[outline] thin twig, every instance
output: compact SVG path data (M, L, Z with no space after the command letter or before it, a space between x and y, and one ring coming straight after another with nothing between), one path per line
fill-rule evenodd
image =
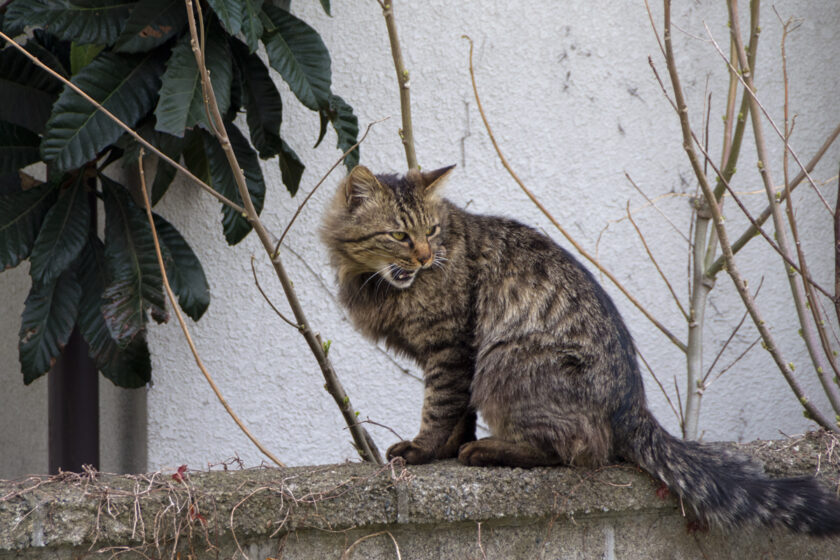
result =
M410 76L403 59L397 30L393 4L395 0L377 0L382 10L388 33L391 51L399 87L402 127L399 132L405 150L408 169L414 169L419 168L415 150L411 113L410 94Z
M295 329L299 329L301 327L289 319L275 306L263 289L258 279L255 264L255 257L252 255L250 259L250 263L255 284L258 290L272 310L284 321Z
M303 200L296 210L277 242L271 256L276 255L284 239L297 218L311 197L324 182L327 178L346 158L352 152L365 140L370 130L374 125L387 120L388 117L369 123L360 139L347 150L342 155L328 170L321 178Z
M786 270L797 315L802 331L802 336L820 382L835 412L840 413L840 392L828 376L821 356L817 349L817 345L806 309L804 286L799 284L795 271L791 269L791 252L788 243L785 225L780 209L774 203L773 183L769 168L769 160L763 133L762 123L758 109L763 108L754 94L755 90L752 75L747 69L739 75L750 94L752 128L759 162L759 172L765 186L771 210L777 241L782 254L786 257ZM747 64L747 59L740 33L738 18L737 5L730 0L728 4L731 23L730 30L735 42L738 56L743 69ZM799 164L798 159L783 134L782 137L786 148ZM805 271L799 273L805 278ZM771 125L778 130L771 120ZM710 37L711 31L706 27Z
M840 324L840 173L838 173L837 195L835 208L834 223L835 265L835 286L834 301L835 313Z
M637 350L640 359L658 386L673 412L682 430L684 426L684 421L681 406L679 411L674 405L670 397L650 365L641 352Z
M596 258L591 255L568 233L525 185L514 171L501 151L486 117L478 92L472 59L474 46L471 38L466 35L461 36L470 42L469 67L474 95L476 99L478 109L489 137L502 164L517 184L536 206L574 247L578 253L589 261L615 285L629 301L675 345L685 353L688 347L673 334L644 307Z
M643 234L631 215L628 201L626 205L626 215L636 232L647 254L649 259L666 285L680 311L685 319L688 320L688 316L671 284L656 260Z
M399 546L395 538L391 532L384 530L361 537L352 543L344 552L341 557L342 560L347 560L352 549L362 542L371 538L383 535L389 536L395 547L396 554L398 560L401 560L401 556Z
M761 342L761 338L757 337L756 339L729 364L725 367L721 369L718 373L711 381L705 382L706 388L710 387L712 383L713 383L719 379L728 371L733 367L749 353L755 345Z
M647 202L653 208L670 224L673 230L677 233L691 246L691 241L688 236L685 235L668 216L668 215L657 206L654 200L648 197L648 196L631 177L627 171L623 172L628 181L634 188Z
M158 264L160 269L164 288L172 305L174 311L197 365L219 401L240 429L254 444L262 453L280 467L285 467L285 464L278 459L266 448L256 438L238 417L221 393L215 382L203 363L180 311L177 299L170 286L167 276L159 241L151 210L150 201L147 190L143 165L143 152L142 147L138 157L138 167L142 194L147 217L153 237Z
M766 348L799 401L815 421L828 430L840 433L840 428L823 416L806 395L784 360L751 295L736 265L721 211L716 203L706 205L712 214L712 221L717 231L720 245L725 261L725 268L760 334ZM665 35L667 55L666 60L668 64L678 108L678 112L683 132L683 145L695 170L699 168L693 149L693 140L687 114L687 109L678 76L672 51L670 47L670 0L665 0ZM706 201L715 201L714 193L707 181L701 179L700 184Z
M184 167L143 138L129 126L91 97L80 88L45 64L36 57L24 49L4 33L0 31L0 36L8 43L25 55L29 60L60 81L94 106L129 134L138 142L176 169L184 174L204 190L221 202L240 213L244 212L243 208L214 190Z
M718 352L712 363L707 370L703 378L702 382L705 387L709 388L706 382L711 373L728 346L737 334L748 316L748 312L745 311L740 320ZM764 278L763 276L753 296L753 298L757 298L763 284Z
M824 356L833 370L835 379L840 377L840 373L824 325L824 321L821 315L813 284L809 281L803 283L807 305L813 319L814 327L823 350ZM786 42L788 35L791 31L790 27L795 21L790 19L783 22L778 12L773 6L773 9L783 26L781 45L782 70L784 86L784 121L785 141L788 142L792 134L795 121L791 122L789 115L789 84L787 68ZM805 278L809 278L807 262L800 238L792 198L788 192L785 207L788 224L792 236L801 274ZM783 155L783 170L786 192L789 182L789 168L788 153L786 150ZM835 411L840 413L840 409Z
M261 221L251 199L244 176L225 130L207 69L199 46L192 0L185 0L192 48L200 72L203 91L209 102L208 106L211 112L210 120L216 123L219 134L218 139L230 166L249 221L271 260L301 333L317 361L325 380L325 387L336 403L346 423L349 427L357 450L363 459L378 464L383 463L379 453L368 432L356 422L356 414L331 362L328 357L319 335L311 329L291 280L288 276L279 254L274 251L275 242Z
M758 234L758 229L771 215L772 204L769 204L755 219L755 224L751 224L738 238L732 245L733 254L737 254L750 240ZM840 124L831 132L812 158L805 167L808 172L813 170L840 134ZM792 193L793 190L805 180L805 173L801 172L790 182L789 189L782 189L778 202L780 203L786 199L788 190ZM708 269L709 274L716 274L724 267L724 259L721 255Z

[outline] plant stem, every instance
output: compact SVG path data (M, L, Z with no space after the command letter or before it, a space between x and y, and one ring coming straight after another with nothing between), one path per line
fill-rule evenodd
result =
M24 49L4 33L0 31L0 37L19 51L35 64L60 81L98 109L130 135L138 142L179 171L184 174L208 193L224 204L240 213L245 212L243 208L214 190L177 162L172 159L147 141L129 126L118 118L80 88L45 64L36 57Z
M760 107L754 94L755 89L739 30L737 5L735 1L731 0L728 3L731 25L731 32L734 39L742 70L741 76L745 83L749 93L751 121L759 163L759 172L764 184L773 220L778 245L784 255L790 259L792 254L789 246L786 228L780 208L775 202L774 184L770 174L768 158L761 119ZM792 268L784 262L794 303L805 344L824 390L835 411L840 413L840 392L827 376L826 367L821 355L817 350L817 342L810 322L806 313L804 289ZM786 152L789 151L787 139L783 136ZM803 269L802 276L806 275Z
M468 36L462 35L470 44L470 57L469 67L473 90L479 112L488 135L502 164L520 188L555 227L573 246L577 252L591 263L614 284L629 301L675 345L685 353L688 347L672 333L647 310L598 260L587 252L560 224L525 185L512 168L502 153L490 126L481 102L477 87L472 59L473 49L473 42Z
M695 222L692 265L691 301L689 310L686 361L686 386L684 439L694 440L698 438L700 411L704 392L703 379L703 331L707 298L714 285L715 279L704 274L705 252L707 248L706 240L709 227L710 214L707 208L709 202L704 199L695 213ZM667 32L665 41L669 41Z
M840 323L840 172L838 178L837 196L835 206L835 211L833 221L834 228L835 270L835 284L834 301L835 313Z
M242 199L247 217L271 260L301 333L309 346L318 363L326 382L325 387L337 404L349 428L358 452L364 460L382 464L382 460L366 429L358 424L355 413L331 363L327 356L320 337L310 327L293 285L286 272L279 254L274 248L274 240L260 220L250 196L245 179L225 130L199 43L192 0L185 0L191 37L191 44L201 75L201 83L210 113L210 120L217 132L219 140L235 178L239 194Z
M260 451L280 467L287 466L277 458L266 448L256 438L238 417L226 400L203 363L184 320L176 297L171 288L166 272L159 241L151 209L150 197L147 190L143 165L143 153L142 148L138 157L138 164L140 183L147 219L150 225L154 243L156 255L164 287L180 326L197 365L219 401L240 429Z
M419 169L415 150L411 115L410 92L410 75L405 66L401 51L397 30L393 4L395 0L377 0L382 9L389 37L391 51L397 76L400 96L402 127L399 132L405 150L408 169Z

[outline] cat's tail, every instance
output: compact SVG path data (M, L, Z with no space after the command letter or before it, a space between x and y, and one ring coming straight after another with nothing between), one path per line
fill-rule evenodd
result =
M770 527L784 527L794 532L821 536L840 535L840 501L812 477L777 479L767 478L758 467L747 459L714 447L673 437L660 426L646 409L635 418L636 422L621 422L615 435L620 444L620 454L661 480L689 506L702 521L725 528L735 528L752 525L762 525Z

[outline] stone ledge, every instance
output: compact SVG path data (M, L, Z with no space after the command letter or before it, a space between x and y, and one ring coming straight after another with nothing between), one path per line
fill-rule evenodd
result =
M713 558L760 557L752 554L763 547L779 558L794 550L798 559L831 557L840 547L840 539L820 540L767 531L752 531L729 536L718 531L687 536L677 500L657 498L655 481L632 465L616 465L594 470L565 468L515 469L467 468L449 461L404 469L397 466L376 467L364 464L186 473L183 481L174 480L171 473L125 476L97 474L33 477L16 482L0 481L0 557L77 558L96 553L134 553L156 558L170 555L173 549L193 558L269 557L298 558L338 558L351 547L350 558L395 558L395 545L401 548L403 558L475 557L524 558L546 554L553 558L573 549L575 558L693 558L699 550ZM835 437L813 434L796 439L753 443L738 447L762 461L771 477L817 474L835 489L840 476L840 445Z

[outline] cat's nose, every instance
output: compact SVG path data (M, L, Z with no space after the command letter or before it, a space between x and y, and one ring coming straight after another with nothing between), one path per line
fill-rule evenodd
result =
M426 266L430 264L433 259L433 255L430 248L428 244L417 246L413 256L416 261L422 266Z

